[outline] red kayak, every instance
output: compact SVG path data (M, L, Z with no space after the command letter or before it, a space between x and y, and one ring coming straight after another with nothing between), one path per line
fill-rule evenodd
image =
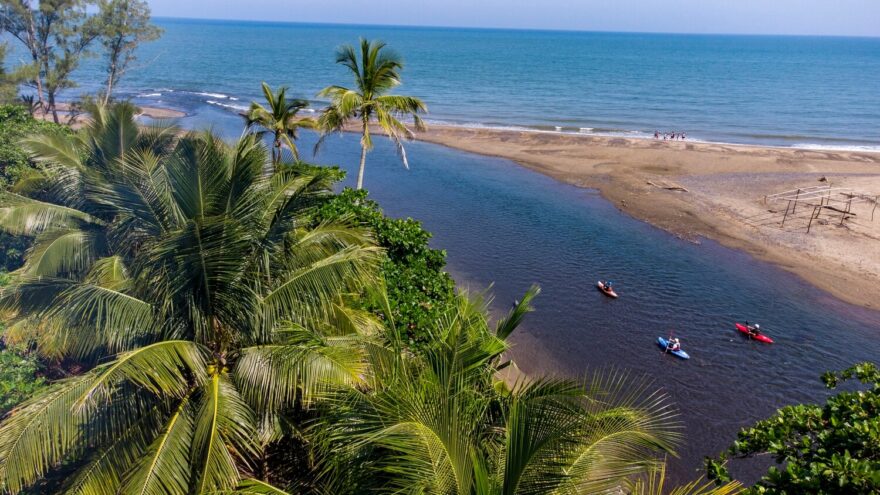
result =
M749 336L749 338L762 342L770 344L774 342L770 337L760 333L755 334L746 326L739 323L735 324L737 330Z
M597 285L599 291L608 296L612 298L618 298L618 296L616 292L611 288L607 287L603 281L599 281Z

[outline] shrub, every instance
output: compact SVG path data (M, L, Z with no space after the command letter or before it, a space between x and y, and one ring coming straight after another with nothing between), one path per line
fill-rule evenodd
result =
M766 475L746 493L775 495L792 494L847 494L852 495L880 493L880 371L873 363L863 363L840 372L830 372L823 375L822 380L828 388L836 388L841 381L856 379L868 389L845 391L829 398L824 405L796 405L782 408L774 416L740 432L737 440L725 455L742 458L765 454L772 455L781 467L771 467ZM714 460L707 460L708 474L718 480L729 480L729 474L723 464Z
M452 300L454 295L454 281L444 270L446 263L446 251L429 248L430 233L421 227L419 222L410 218L404 219L394 219L385 216L376 202L366 199L367 192L347 188L322 206L317 216L318 221L349 218L373 229L379 243L386 251L387 256L383 268L392 316L398 331L412 343L417 345L426 341L427 337L421 330L438 317ZM379 311L378 307L369 309Z

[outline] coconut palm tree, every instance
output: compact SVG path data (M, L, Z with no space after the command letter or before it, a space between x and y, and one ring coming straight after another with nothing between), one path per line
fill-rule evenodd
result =
M531 292L493 331L487 323L485 303L463 297L443 316L432 333L434 340L425 353L375 364L371 391L348 390L329 402L314 430L313 440L326 457L321 472L327 493L409 493L477 495L601 493L625 485L629 477L647 472L657 465L656 453L670 451L679 439L679 426L665 395L651 391L646 384L617 373L597 374L586 382L552 379L531 381L517 380L508 388L500 379L500 372L511 364L501 357L510 348L506 340L522 319L536 290Z
M366 156L367 152L373 148L370 126L374 121L395 145L405 168L409 167L402 141L412 139L413 133L399 118L405 116L411 116L415 129L423 131L425 127L418 113L427 112L427 106L416 97L387 94L400 83L400 72L403 66L402 60L395 54L386 49L386 43L360 39L360 57L353 46L346 45L339 49L336 56L336 62L346 67L355 78L355 86L353 90L342 86L329 86L319 93L318 97L329 97L331 102L318 119L319 126L324 133L341 131L348 122L356 122L361 136L361 153L357 184L357 188L362 190Z
M314 119L297 116L298 113L309 106L308 100L298 99L288 100L286 94L289 88L285 87L280 88L275 94L267 83L263 81L262 89L268 108L256 102L252 102L249 110L245 115L246 124L249 129L255 130L256 134L261 137L267 132L273 135L272 161L276 165L282 161L282 146L287 146L295 160L299 160L299 153L295 143L299 128L314 129L317 123Z
M138 128L130 104L91 108L92 122L73 136L52 134L30 137L24 144L42 166L12 191L0 193L0 227L15 234L33 236L35 241L13 283L0 294L0 307L15 319L7 338L33 338L45 352L86 363L87 371L59 382L11 412L0 425L0 492L18 493L61 470L59 490L69 493L212 493L232 490L242 482L246 491L269 493L269 485L249 478L260 476L261 449L277 435L281 412L309 406L337 388L361 384L369 379L367 353L379 325L372 317L345 305L346 295L376 284L380 254L367 232L341 224L325 224L309 229L311 209L329 194L334 172L299 165L267 172L268 152L260 139L247 135L230 147L209 133L181 135L175 128Z

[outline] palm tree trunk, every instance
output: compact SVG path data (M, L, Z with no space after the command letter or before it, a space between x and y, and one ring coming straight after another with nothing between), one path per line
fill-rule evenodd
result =
M366 145L362 144L362 148L360 162L358 177L357 182L357 190L361 190L363 185L363 180L365 168L365 164L367 149Z

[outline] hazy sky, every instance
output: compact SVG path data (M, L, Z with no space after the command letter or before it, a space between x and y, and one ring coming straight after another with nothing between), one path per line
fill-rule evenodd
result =
M814 34L865 36L880 36L880 0L149 0L155 16L336 23L486 27L620 31L715 33Z

